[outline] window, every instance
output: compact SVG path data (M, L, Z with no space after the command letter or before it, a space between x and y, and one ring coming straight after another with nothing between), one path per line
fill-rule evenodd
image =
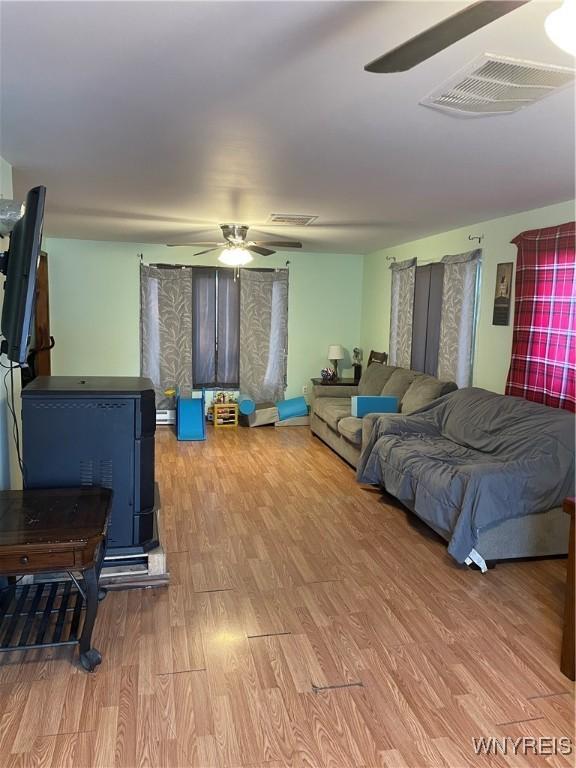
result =
M240 280L234 280L234 271L230 269L195 267L192 271L192 377L194 387L206 387L239 388L240 293Z
M437 372L443 292L444 265L440 262L416 267L415 277L411 356L411 369L435 376Z
M416 259L392 264L390 347L391 364L423 372L442 379L456 382L459 387L471 386L477 300L481 258L481 251L477 249L463 254L446 256L439 262L423 266L416 266Z
M207 387L226 389L239 389L257 402L277 401L284 398L288 342L288 269L243 269L235 281L233 269L160 264L152 265L140 264L141 287L140 342L141 374L151 378L155 387L157 408L164 413L175 409L174 391L187 395L192 388Z
M571 222L560 226L523 232L512 241L517 246L515 312L511 363L505 394L515 395L554 407L575 411L576 319L576 279L575 258L576 224Z

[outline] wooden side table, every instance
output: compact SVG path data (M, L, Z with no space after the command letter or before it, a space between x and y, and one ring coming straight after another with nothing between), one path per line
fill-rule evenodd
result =
M91 645L92 633L97 613L98 601L105 596L105 590L99 590L98 582L105 551L105 539L112 501L112 490L87 487L86 488L9 491L0 491L0 652L31 649L40 647L79 644L81 665L90 672L101 662L101 654ZM67 571L70 580L19 583L23 576Z
M320 378L312 378L311 381L314 385L329 386L356 386L358 383L358 381L352 378L339 378L332 380L327 380Z
M564 511L571 516L569 539L569 550L567 566L567 575L563 632L562 640L561 661L560 666L562 673L572 680L575 680L575 570L576 566L575 547L575 498L567 498L564 502L563 507Z

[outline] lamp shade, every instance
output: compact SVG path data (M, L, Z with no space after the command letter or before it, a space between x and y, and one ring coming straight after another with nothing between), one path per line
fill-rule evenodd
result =
M330 360L340 360L344 359L344 348L340 345L329 345L328 350L327 358Z

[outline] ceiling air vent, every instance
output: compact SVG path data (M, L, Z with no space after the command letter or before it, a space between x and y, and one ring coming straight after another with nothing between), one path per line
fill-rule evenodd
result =
M266 223L270 224L294 226L306 226L315 221L319 217L316 215L306 215L284 214L278 214L272 213Z
M535 102L573 83L576 75L576 71L570 68L519 60L488 54L484 54L447 81L421 101L420 104L461 117L472 117L514 112Z

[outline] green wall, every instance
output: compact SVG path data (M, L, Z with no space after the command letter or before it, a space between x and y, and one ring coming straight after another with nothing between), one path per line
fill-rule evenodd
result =
M164 246L48 238L45 243L49 265L51 332L57 342L52 354L53 375L139 375L139 253L143 253L145 262L160 262L216 265L216 254L195 258L189 248L168 249ZM357 255L306 253L298 252L257 259L250 265L260 267L282 267L290 259L289 308L288 396L301 395L303 386L328 363L325 355L329 344L342 344L349 352L360 343L360 330L363 258Z
M8 412L3 382L0 382L0 489L8 489L10 486L10 468L8 430ZM0 197L8 199L12 199L12 167L0 156ZM0 293L0 314L1 314L3 298L3 289ZM7 243L5 239L0 245L0 250L5 250ZM8 363L6 359L3 355L2 362L4 364ZM2 370L2 376L6 372Z
M12 166L0 156L0 197L10 199L12 198L13 191L12 182Z
M349 352L358 344L364 349L388 350L390 303L390 271L385 256L395 256L397 261L416 256L420 261L438 260L447 254L463 252L475 246L468 239L469 234L484 234L480 298L473 384L500 392L504 389L509 363L513 323L506 327L492 326L492 317L496 263L515 260L516 249L509 241L522 230L557 224L574 219L574 205L572 201L468 226L373 253L366 256L310 253L278 254L267 259L254 260L253 266L284 267L286 258L290 259L289 340L287 397L301 394L302 388L327 362L325 355L329 343L341 343ZM57 343L53 353L53 373L63 375L138 375L139 367L139 253L144 253L144 261L195 264L216 264L213 255L196 258L188 248L167 250L164 246L48 238L44 245L49 255L51 315L51 327ZM343 374L350 371L348 362Z
M495 285L496 265L501 262L515 261L516 249L510 242L516 235L525 230L560 224L574 219L574 201L568 202L462 227L454 230L372 253L364 257L364 269L361 330L362 348L388 351L390 314L390 262L385 258L394 256L398 262L415 256L420 261L439 261L444 255L461 253L477 247L477 243L468 241L468 235L485 235L481 245L483 253L482 258L481 284L473 379L474 385L503 393L509 366L512 337L512 320L508 327L492 326L492 313Z

